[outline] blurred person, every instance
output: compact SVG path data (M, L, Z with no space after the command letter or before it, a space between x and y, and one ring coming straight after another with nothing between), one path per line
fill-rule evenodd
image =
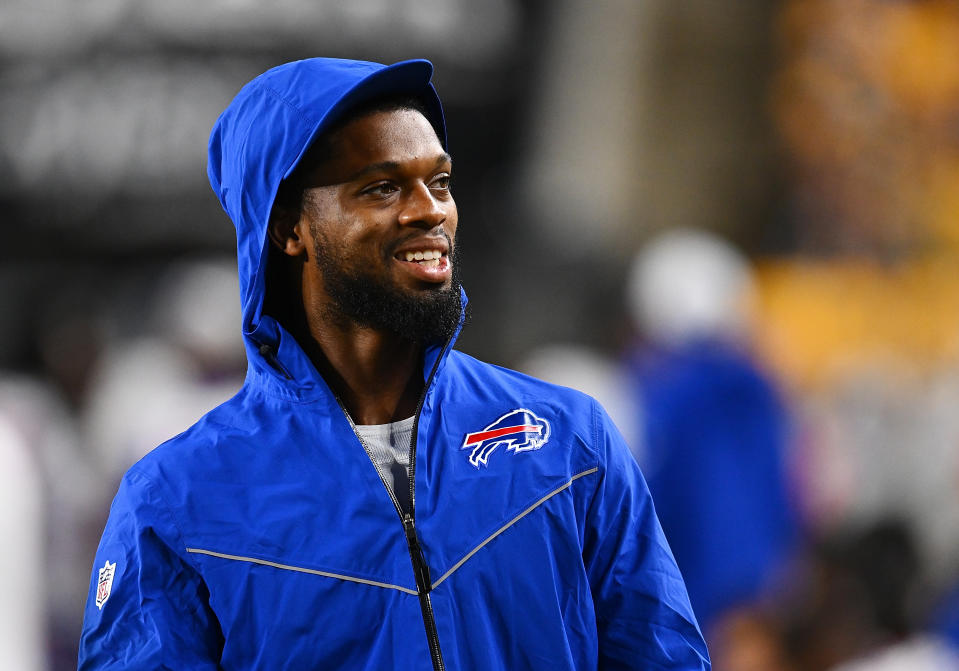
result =
M708 637L710 629L726 609L753 602L775 583L776 576L795 549L800 531L790 491L787 466L789 431L788 411L775 385L749 352L751 272L746 261L732 247L714 235L701 231L677 229L654 238L635 257L629 279L630 308L637 328L644 337L631 354L628 366L638 390L643 421L642 462L663 526L687 585L692 605Z
M927 608L922 595L925 571L911 528L900 520L888 518L857 528L838 528L812 546L806 568L794 576L792 596L782 605L791 617L788 636L799 669L839 671L953 671L959 668L959 659L942 638L924 626Z
M85 403L90 374L97 362L103 337L100 309L102 297L85 273L73 270L67 283L58 271L47 274L41 300L29 301L33 309L24 322L31 325L30 349L23 353L25 362L33 360L37 366L34 374L0 370L0 419L6 419L28 447L40 489L43 589L37 592L42 601L45 656L48 669L74 669L78 647L76 634L86 596L88 578L76 569L89 561L105 518L104 508L115 486L105 485L82 440L77 414Z
M0 650L5 668L39 671L46 667L46 588L60 584L55 580L48 583L49 567L45 557L45 535L48 527L44 522L44 509L42 477L29 439L0 406L0 535L8 545L8 551L3 554L2 565L7 567L4 595L0 602Z
M239 290L232 263L211 259L171 265L157 280L156 299L151 309L149 334L132 338L115 338L103 348L89 384L83 419L86 441L96 455L105 480L114 484L127 468L158 444L197 420L201 414L232 396L242 384L245 359L242 343L235 330L241 319L236 300Z
M311 59L274 68L244 87L216 123L210 139L211 184L236 225L248 375L240 393L130 468L119 488L95 561L80 647L80 669L191 668L709 669L706 649L644 481L623 440L602 408L591 397L472 359L451 347L466 317L455 244L457 221L442 111L427 61L406 61L390 66L358 61Z
M36 645L47 649L46 660L52 669L71 668L76 658L76 632L79 614L86 597L87 579L76 571L77 566L85 564L96 545L96 534L103 521L101 509L105 500L98 495L102 486L95 470L90 467L77 437L76 423L68 403L58 389L36 377L0 371L0 423L4 427L2 444L8 463L2 464L4 481L0 486L8 500L4 510L17 517L21 529L9 528L4 536L17 548L15 561L34 567L43 577L41 582L27 581L22 587L30 592L30 602L16 612L23 620L11 635L23 639L23 645ZM38 642L34 631L24 632L19 627L37 627L44 639ZM21 596L11 596L11 602L21 602ZM91 519L96 519L97 529L91 529ZM41 620L39 625L32 620L38 613ZM8 649L0 643L0 652Z

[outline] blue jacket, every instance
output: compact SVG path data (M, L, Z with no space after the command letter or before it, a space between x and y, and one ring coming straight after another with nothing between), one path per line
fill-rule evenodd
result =
M215 126L210 147L210 180L237 227L248 375L240 393L131 467L119 488L96 556L80 646L80 669L506 669L709 669L708 657L679 573L655 515L649 492L619 433L596 402L582 394L481 362L452 349L453 341L426 349L423 371L426 387L413 429L413 515L403 518L334 395L290 334L263 311L266 223L278 185L342 103L394 87L421 92L431 100L430 116L443 140L442 116L430 82L431 65L421 60L391 66L313 58L269 71L243 89Z
M771 381L750 357L736 347L717 339L703 338L670 347L649 347L636 351L631 369L639 386L645 432L645 472L659 512L699 620L707 630L731 607L757 600L791 555L799 536L798 517L791 502L785 463L789 429L786 407Z

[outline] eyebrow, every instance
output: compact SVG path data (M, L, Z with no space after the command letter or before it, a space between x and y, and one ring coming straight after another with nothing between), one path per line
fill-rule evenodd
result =
M392 161L384 161L365 166L345 179L345 183L357 180L369 174L382 171L398 170L401 166L400 162ZM444 152L437 157L433 167L437 167L445 163L452 163L452 158L449 153Z

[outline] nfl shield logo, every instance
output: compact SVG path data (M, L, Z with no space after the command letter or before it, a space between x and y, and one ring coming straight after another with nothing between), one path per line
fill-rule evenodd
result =
M116 566L115 562L111 564L109 561L106 561L104 567L99 569L96 598L95 602L98 609L102 609L103 605L109 597L111 592Z

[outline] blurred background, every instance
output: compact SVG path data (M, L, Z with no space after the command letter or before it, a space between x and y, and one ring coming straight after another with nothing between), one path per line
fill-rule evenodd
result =
M206 138L216 117L243 84L272 65L317 54L392 62L430 57L447 112L466 286L474 315L458 348L591 393L605 405L629 439L649 483L719 671L959 669L959 170L959 4L951 0L601 0L444 0L286 0L278 1L6 0L0 8L0 529L10 548L0 604L0 667L23 670L73 668L95 546L120 476L132 462L235 392L244 377L232 226L209 189L205 173Z

